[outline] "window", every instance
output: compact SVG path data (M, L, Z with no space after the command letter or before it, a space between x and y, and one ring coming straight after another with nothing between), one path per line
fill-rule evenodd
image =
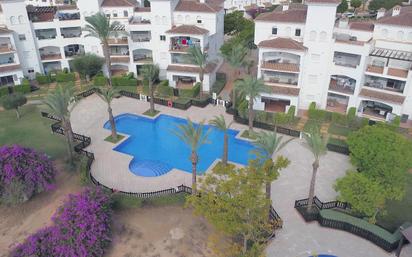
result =
M276 27L272 27L272 33L273 35L277 35L277 28Z
M202 20L197 20L198 25L199 24L202 23Z
M295 36L301 36L301 29L296 29L295 32Z
M18 37L20 41L25 41L26 39L26 38L25 34L19 34Z
M128 11L126 9L123 13L124 18L125 17L128 17Z
M166 36L164 35L160 35L160 40L162 41L166 41Z
M10 23L13 25L17 24L17 18L15 16L11 16L10 19Z
M24 23L24 18L21 14L18 18L19 23L22 24Z
M311 31L309 36L309 40L311 41L315 41L317 36L317 35L316 31Z
M34 69L28 69L28 71L26 72L30 73L34 73Z
M111 15L108 13L106 15L107 18L110 18Z
M202 22L201 16L197 16L196 19L198 24L201 24Z
M114 19L115 18L119 17L118 16L118 15L115 11L113 14Z

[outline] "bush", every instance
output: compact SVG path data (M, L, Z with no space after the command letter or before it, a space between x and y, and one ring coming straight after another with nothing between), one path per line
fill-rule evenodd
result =
M52 82L51 77L48 75L43 75L39 73L36 73L36 82L37 80L38 84L42 85L44 84L48 84Z
M113 208L116 209L136 208L138 208L142 206L143 204L143 200L140 198L139 198L132 196L120 194L114 194L112 197L113 204Z
M181 97L190 98L194 98L198 96L200 92L201 87L201 83L197 82L193 88L189 89L179 89L179 96Z
M218 94L222 91L225 86L227 81L225 73L217 73L216 76L216 80L213 86L211 91L214 93Z
M342 114L334 112L332 112L331 115L331 119L333 123L338 124L343 126L347 126L348 122L347 117L347 115Z
M63 72L58 72L56 76L56 81L62 83L62 82L66 82L75 81L75 73Z
M72 66L74 70L80 74L81 78L86 78L86 76L92 77L98 74L101 70L104 63L104 58L98 56L94 54L93 54L88 53L83 56L79 56L75 58L72 62Z
M35 256L103 256L105 250L111 241L111 216L112 212L110 207L111 203L110 199L100 188L87 188L78 195L69 195L68 199L60 207L54 215L52 219L54 224L39 231L29 237L21 244L12 250L10 256L14 257Z
M243 118L247 118L248 114L248 101L244 99L239 103L238 108L238 110L239 116Z
M169 87L169 85L168 80L164 80L158 85L157 90L158 94L162 96L172 96L174 95L174 91L172 87Z
M401 117L397 115L392 122L392 125L396 127L399 127L401 122Z
M112 77L112 83L113 87L120 87L137 86L137 79L133 78L135 77L130 78L127 76L114 76L116 77Z
M9 94L9 90L8 87L1 87L0 90L0 97L4 96Z
M102 75L96 75L93 79L93 85L97 87L102 87L107 85L107 81L106 77L105 77Z
M29 148L25 148L17 145L11 146L6 146L0 147L0 196L2 202L13 204L20 203L29 200L34 194L49 190L52 188L52 184L56 173L52 163L46 155Z
M20 85L13 87L13 91L16 92L23 93L21 94L26 94L31 92L31 88L30 83L27 79L24 79L21 85Z
M353 123L356 118L356 108L354 107L350 107L347 114L347 119L348 123L351 123L349 124Z

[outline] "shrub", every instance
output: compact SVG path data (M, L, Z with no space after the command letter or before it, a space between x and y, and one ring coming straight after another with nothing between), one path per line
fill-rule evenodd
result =
M26 79L24 79L21 85L20 85L13 87L13 91L16 92L23 93L21 94L26 94L31 92L30 82Z
M213 86L211 91L214 93L218 94L222 91L225 86L227 81L225 73L217 73L216 76L216 80Z
M36 80L40 85L45 84L51 83L51 79L49 75L43 75L39 73L36 73Z
M399 127L401 122L401 117L397 115L392 122L392 125L396 127Z
M247 118L248 114L248 101L244 99L239 103L238 108L238 110L239 116L243 118Z
M182 97L189 98L193 98L199 95L201 87L201 83L197 82L194 87L190 89L179 89L179 96Z
M350 107L347 114L347 120L349 123L353 123L356 118L356 108L354 107Z
M295 116L296 110L296 106L292 105L293 106L290 106L288 111L287 113L289 117L293 119Z
M347 115L342 114L334 112L332 112L331 115L331 119L333 123L338 124L344 126L346 126L348 124Z
M72 62L72 66L75 71L78 72L83 79L87 77L87 76L92 77L99 73L101 70L104 63L104 58L98 56L94 54L93 54L88 53L83 56L79 56L75 58Z
M21 244L12 250L10 256L14 257L33 256L66 256L70 257L81 256L103 256L105 249L111 241L111 216L112 212L110 206L111 202L109 197L99 188L87 188L78 195L69 195L68 199L60 207L54 215L52 219L54 224L51 226L40 230L28 238Z
M102 87L106 85L107 83L107 78L102 75L96 75L93 79L93 85L97 87Z
M174 95L174 91L173 88L168 86L168 81L166 80L164 81L162 81L157 88L157 91L159 95L164 96L172 96Z
M58 72L56 76L56 81L61 83L62 82L66 82L75 81L75 73L63 72Z
M0 90L0 97L4 96L9 94L9 90L8 87L1 87Z
M112 77L112 85L115 87L124 87L133 86L137 86L137 79L133 78L135 77L130 78L127 76L114 76L116 77Z
M0 149L0 193L1 201L4 202L14 204L23 202L29 200L34 194L51 189L52 184L56 173L52 163L46 155L35 151L35 150L15 145L13 146L2 146Z

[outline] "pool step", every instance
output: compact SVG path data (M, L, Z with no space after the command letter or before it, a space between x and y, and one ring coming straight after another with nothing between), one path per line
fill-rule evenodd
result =
M147 177L154 177L163 175L170 171L173 168L168 165L164 163L156 161L146 160L136 161L136 159L133 159L129 166L129 168L134 174Z

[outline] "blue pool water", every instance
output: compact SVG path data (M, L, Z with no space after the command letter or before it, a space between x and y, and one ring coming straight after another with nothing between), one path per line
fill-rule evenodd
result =
M187 120L167 115L160 115L154 120L146 117L130 114L123 114L116 117L115 120L118 132L131 136L113 150L134 156L129 166L130 171L139 176L153 177L162 175L174 168L191 173L190 148L172 132L177 129L177 125L187 123ZM213 126L205 125L205 130L210 128L210 132L208 138L209 144L202 145L198 151L199 161L197 168L199 173L203 173L216 159L221 158L223 150L223 138L224 134ZM256 157L249 152L254 148L252 144L244 140L240 140L235 138L239 131L233 130L228 130L229 140L229 161L244 165L248 164L248 160ZM110 123L107 121L103 128L110 129Z

